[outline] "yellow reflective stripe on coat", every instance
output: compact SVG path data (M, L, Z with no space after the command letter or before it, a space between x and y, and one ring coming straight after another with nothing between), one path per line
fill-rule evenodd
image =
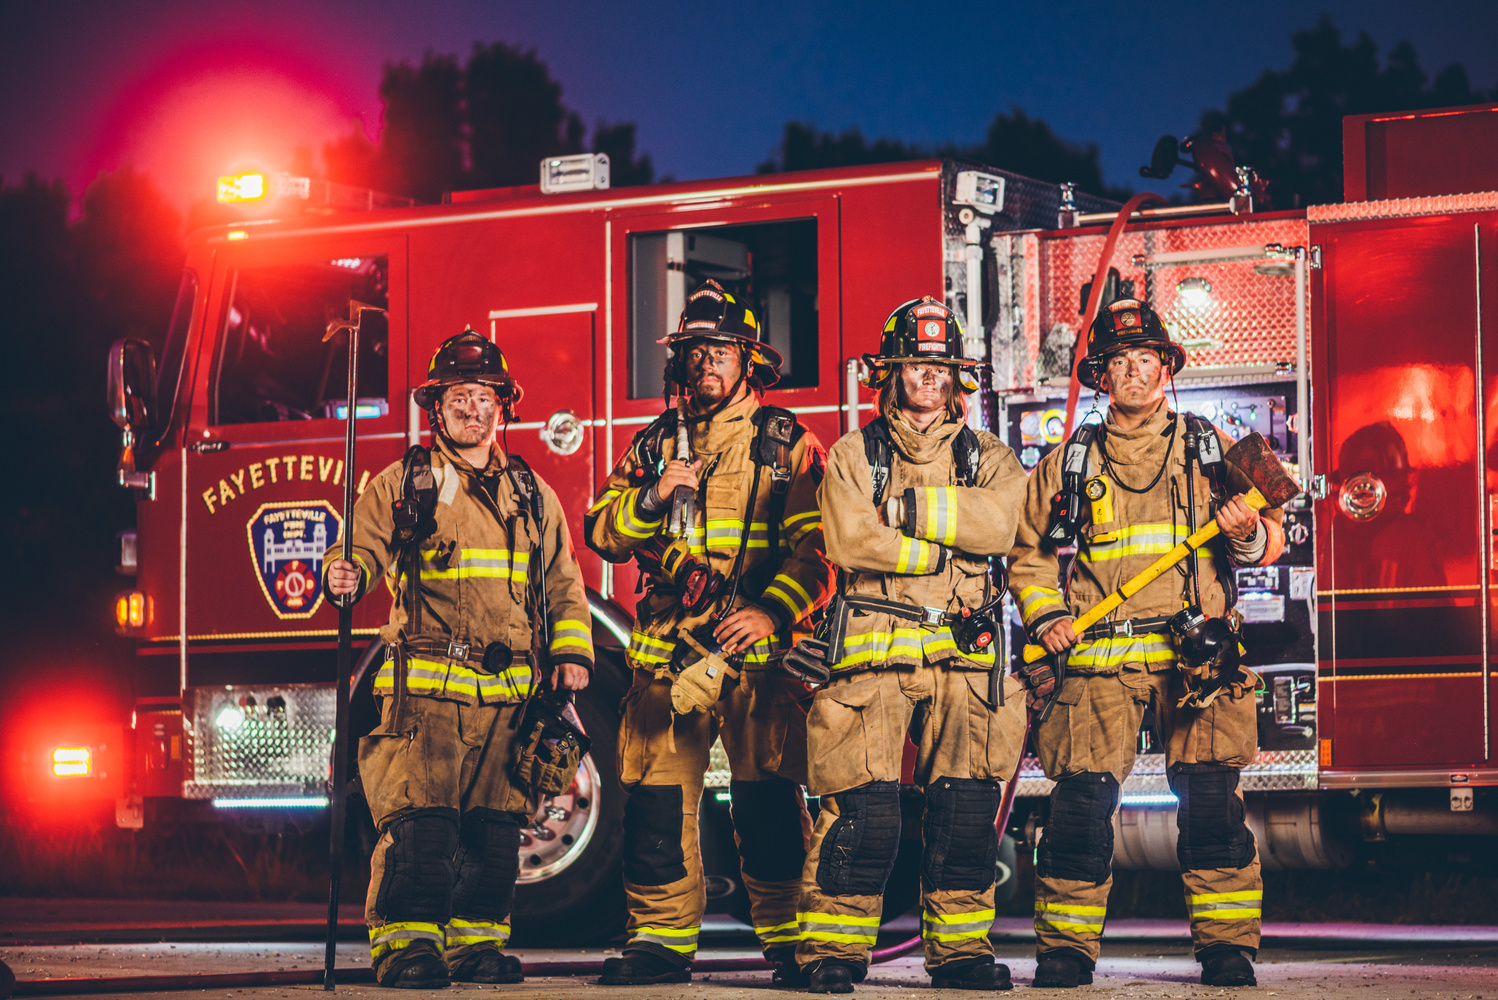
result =
M554 652L570 648L586 650L591 656L593 650L593 644L590 630L587 623L570 619L557 619L551 626L552 635L549 645L549 651Z
M1047 929L1081 931L1102 932L1106 913L1106 906L1083 906L1036 901L1035 908L1034 926L1038 930Z
M447 948L492 942L497 944L501 949L506 945L511 935L511 925L507 922L481 921L453 918L443 929Z
M1097 562L1113 560L1138 555L1161 555L1170 551L1189 536L1188 528L1183 525L1161 524L1143 524L1130 526L1085 540L1085 544L1079 548L1078 558L1084 562ZM1211 551L1205 547L1197 549L1199 555L1209 555Z
M1213 894L1192 894L1187 896L1188 909L1192 922L1213 920L1260 919L1262 911L1262 889Z
M1020 591L1019 596L1021 608L1021 617L1028 621L1033 614L1049 606L1064 609L1065 605L1063 601L1059 590L1035 586L1027 586Z
M631 634L628 650L628 657L644 663L667 663L674 649L674 643L646 634L636 627Z
M591 515L596 514L608 506L613 499L621 495L623 491L619 489L610 489L601 494L589 508L587 514Z
M779 924L754 927L755 933L764 945L791 943L800 941L799 923L795 920Z
M938 941L951 941L969 939L983 939L987 937L995 920L995 909L987 909L963 913L939 915L923 909L921 932L923 939Z
M791 547L795 547L809 533L822 527L822 513L820 509L811 509L783 519L782 524L782 534Z
M797 916L803 940L872 945L875 941L880 920L878 916L869 917L811 912L798 912Z
M1142 635L1107 637L1091 642L1078 643L1072 650L1068 659L1068 667L1112 668L1127 663L1164 663L1175 662L1177 655L1173 641L1167 633L1153 633Z
M790 622L797 622L810 611L813 601L809 594L802 585L786 573L778 573L763 592L763 597L772 597L787 608L790 613Z
M439 562L440 556L437 550L423 551L421 573L424 579L515 578L524 579L528 571L529 553L497 549L463 548L444 562Z
M643 927L635 929L631 934L629 943L648 942L691 957L697 951L700 925L687 928Z
M656 518L644 521L636 514L636 504L640 488L631 488L621 492L615 504L614 527L619 533L632 538L646 539L654 536L666 517L664 511Z
M521 699L531 692L534 671L528 663L516 662L499 674L491 675L474 670L465 663L451 663L408 655L406 669L406 690L413 694L438 694L446 692L475 696L486 702L512 701ZM378 671L374 683L375 693L393 692L395 673L393 661L387 660Z
M431 941L440 952L444 945L444 936L442 928L437 923L409 921L405 922L393 922L368 928L372 957L377 960L387 953L405 948L418 941Z
M957 510L958 496L956 487L925 487L926 515L922 537L928 540L950 546L955 542L957 523Z
M705 543L707 548L715 549L738 548L744 529L744 520L737 518L712 518L705 521ZM747 549L767 549L769 545L769 523L762 521L750 522Z
M932 544L902 535L900 539L900 549L896 566L896 573L914 575L926 575L935 561Z

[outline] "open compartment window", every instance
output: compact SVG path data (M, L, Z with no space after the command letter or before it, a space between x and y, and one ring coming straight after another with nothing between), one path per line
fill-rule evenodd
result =
M631 234L629 245L630 289L630 399L660 397L667 346L656 342L675 330L687 296L701 283L711 278L752 308L762 328L762 338L784 356L778 388L809 388L818 384L818 302L817 219L811 218L761 223Z

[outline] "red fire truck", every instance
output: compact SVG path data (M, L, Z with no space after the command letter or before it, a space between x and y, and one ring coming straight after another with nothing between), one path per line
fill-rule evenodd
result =
M1248 183L1222 203L1145 209L1125 221L1109 261L1098 261L1119 206L980 165L933 161L610 190L598 187L604 163L581 164L582 190L549 194L577 164L548 161L539 187L453 193L444 205L315 215L210 227L193 235L175 315L159 363L142 344L118 344L111 362L112 400L127 443L119 474L138 499L138 528L121 546L137 577L117 607L120 628L135 637L135 713L111 782L124 826L144 822L143 803L181 800L219 809L315 807L326 803L336 618L320 587L320 554L343 530L339 501L345 476L362 483L430 432L409 397L437 343L470 325L500 343L527 395L506 441L558 490L577 532L595 487L632 434L661 411L662 336L694 284L711 276L753 301L787 366L773 396L828 442L858 425L870 405L857 371L890 307L916 294L942 294L996 370L971 418L1006 438L1027 467L1063 440L1072 357L1089 282L1151 301L1191 356L1178 401L1235 436L1260 430L1309 488L1286 517L1290 545L1276 566L1237 571L1251 664L1262 674L1260 754L1242 782L1266 868L1339 867L1361 860L1459 862L1498 829L1490 673L1492 496L1498 495L1498 386L1485 350L1498 335L1498 201L1485 156L1453 167L1443 150L1498 147L1498 109L1348 119L1348 201L1293 211L1256 211ZM611 930L618 911L596 903L617 882L619 798L612 759L635 574L601 562L579 543L600 654L598 677L578 706L595 748L574 789L542 808L522 845L521 924L575 938ZM1175 868L1174 802L1148 719L1118 817L1117 864L1124 868ZM347 344L321 336L353 299L375 305L360 340L360 399L341 399ZM1028 761L1010 830L1020 844L1035 842L1050 785ZM355 612L366 685L388 605L366 599ZM732 841L705 848L716 895L732 892ZM358 468L343 468L343 417L352 405L359 420ZM709 781L709 809L727 800L727 771ZM89 746L70 746L60 763L87 758Z

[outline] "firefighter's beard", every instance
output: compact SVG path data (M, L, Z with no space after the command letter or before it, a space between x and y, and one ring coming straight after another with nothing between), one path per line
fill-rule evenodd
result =
M742 368L737 366L716 367L704 361L691 375L690 389L692 405L699 410L705 410L715 406L722 402L727 394L737 386Z

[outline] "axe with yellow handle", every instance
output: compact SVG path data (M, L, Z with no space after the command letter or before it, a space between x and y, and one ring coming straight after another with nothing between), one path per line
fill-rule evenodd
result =
M1301 492L1299 484L1284 467L1263 437L1255 432L1244 437L1225 454L1225 459L1241 470L1253 485L1243 499L1253 511L1282 506ZM1125 583L1101 602L1078 617L1071 627L1079 635L1115 610L1128 599L1220 533L1220 527L1214 519ZM1025 645L1022 656L1025 663L1034 663L1050 655L1043 646Z

